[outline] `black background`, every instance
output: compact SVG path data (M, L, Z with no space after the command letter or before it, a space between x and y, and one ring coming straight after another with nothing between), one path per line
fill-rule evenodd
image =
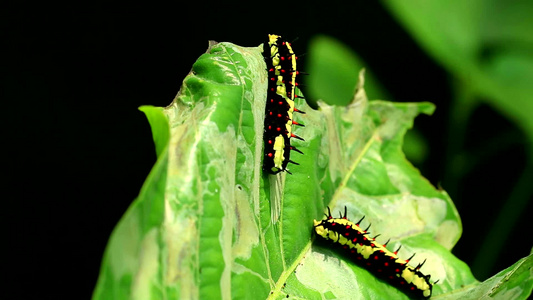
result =
M5 163L9 179L4 182L8 191L2 215L8 241L8 263L14 265L13 271L5 272L9 280L8 290L22 297L86 299L90 297L98 276L101 259L110 233L140 189L155 160L155 153L148 121L137 108L142 105L166 106L171 102L195 60L207 49L208 40L226 41L245 46L258 46L268 32L298 39L294 47L304 52L311 37L320 33L331 35L341 40L357 52L392 96L392 101L431 101L438 106L433 117L418 117L416 123L430 144L430 156L420 170L435 185L442 184L446 141L444 137L451 94L448 74L421 50L411 38L380 4L373 1L358 2L342 7L307 1L274 8L275 3L258 5L222 2L180 6L99 4L52 7L49 3L37 7L25 2L2 12L2 42L5 53L1 62L4 148L7 152ZM454 199L464 220L476 220L477 207L464 200L470 197L481 199L505 198L526 155L516 146L505 157L512 156L517 161L501 163L507 167L508 183L500 183L500 189L479 193L466 187L489 184L485 169L470 175L469 181L457 189ZM455 251L457 255L468 263L479 249L463 241L471 239L475 245L476 232L469 230L465 221L465 233ZM483 108L476 116L470 132L478 133L474 123L489 119L497 128L513 126L489 108ZM507 267L521 257L527 255L527 251L503 261L497 270Z

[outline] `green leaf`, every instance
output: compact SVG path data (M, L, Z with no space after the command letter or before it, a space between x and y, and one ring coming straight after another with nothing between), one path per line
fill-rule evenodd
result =
M363 68L367 69L365 77L365 87L367 94L374 99L387 99L387 93L377 80L374 79L372 73L359 57L353 51L336 39L326 36L316 36L311 40L307 59L309 68L308 73L313 75L306 78L307 91L310 99L320 99L329 104L336 105L346 105L351 102L356 86L359 70Z
M307 92L308 99L320 99L331 105L346 105L351 102L355 91L358 77L358 70L365 69L365 90L371 99L385 99L389 98L387 92L373 75L365 64L352 49L334 38L327 36L320 35L315 37L311 40L307 58L310 76L306 77ZM417 163L421 163L426 157L427 146L425 141L416 130L408 132L406 137L410 141L404 144L404 150L408 158Z
M446 192L434 188L405 158L401 150L403 137L419 113L431 114L435 107L429 103L397 103L367 100L361 74L355 95L348 107L336 107L320 103L320 110L313 110L300 99L295 105L307 113L297 117L307 127L295 129L295 133L305 138L305 142L293 141L306 155L295 153L290 158L300 163L290 168L292 174L268 175L262 172L263 126L267 81L261 47L246 48L227 43L213 44L196 62L173 103L165 109L142 107L152 127L158 158L140 193L112 233L104 257L93 299L250 299L291 297L296 299L351 298L407 298L404 294L323 246L313 244L313 219L321 218L327 205L335 211L347 206L350 219L364 215L372 224L372 231L391 238L390 247L403 246L400 255L405 258L416 252L413 264L429 259L421 270L440 282L434 288L434 294L446 297L462 287L477 284L469 268L450 253L462 230L458 214ZM528 277L521 270L516 276Z
M161 253L164 243L161 239L164 220L165 191L167 186L168 152L168 121L164 114L162 109L145 106L141 110L145 112L154 130L154 139L158 153L158 159L146 180L139 194L115 228L108 243L103 260L99 278L92 299L164 299L158 278L162 277L163 266L161 259Z
M437 0L432 1L416 0L385 0L384 3L420 44L459 81L459 86L469 90L479 101L484 101L496 108L522 128L533 143L533 96L533 39L531 33L533 29L533 2L525 0L514 1L496 0L481 0L459 1ZM463 106L470 107L469 103L472 99L467 97L458 104L459 110L464 110ZM529 151L532 158L533 151Z
M452 293L450 293L450 299L527 299L533 288L533 276L531 272L533 268L533 255L530 255L521 259L513 265L481 283L475 283L467 286Z
M524 205L530 198L532 192L529 178L533 156L533 89L533 18L533 1L523 0L512 1L498 0L451 1L445 0L424 1L416 0L384 0L384 4L421 46L452 74L456 97L452 99L450 112L449 131L450 140L447 145L449 155L445 179L448 189L453 193L459 181L468 174L473 162L463 157L482 157L490 148L510 147L495 137L485 139L481 152L474 153L465 146L466 129L469 125L471 115L480 103L486 103L520 128L528 137L528 141L517 140L512 142L524 145L524 149L529 155L523 175L521 175L496 219L506 221L503 227L499 221L492 225L491 233L497 232L502 236L508 236L518 221ZM493 234L488 234L483 239L479 252L475 257L473 267L477 275L484 278L488 277L491 269L501 254L502 246L482 247L493 243Z
M154 142L157 156L159 157L168 145L170 131L169 130L168 120L165 116L162 108L146 105L141 107L138 109L145 113L152 129L153 137Z

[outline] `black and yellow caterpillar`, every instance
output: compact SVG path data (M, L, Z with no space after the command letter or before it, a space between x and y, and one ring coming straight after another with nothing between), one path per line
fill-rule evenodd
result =
M264 134L264 148L263 170L272 174L276 174L282 171L292 174L287 170L287 164L290 163L298 164L290 160L290 151L293 150L303 154L300 150L291 145L290 138L303 139L292 132L292 125L305 126L293 120L293 112L305 113L295 108L294 99L297 97L295 93L295 88L298 84L297 79L299 73L297 70L297 58L292 49L291 44L281 39L281 36L269 34L267 41L263 45L263 53L267 67L268 77L268 88L265 111Z
M409 294L416 297L427 298L431 297L433 284L430 281L430 275L425 275L419 271L425 261L413 268L407 264L414 255L405 261L396 256L400 248L393 252L389 251L386 247L386 243L382 245L376 242L374 237L369 237L368 227L365 231L358 226L364 217L356 223L347 220L346 215L346 206L344 215L339 218L333 218L328 206L328 214L325 214L326 218L320 221L314 220L314 228L317 236L331 244L349 256L352 260L368 270L378 277L388 282Z

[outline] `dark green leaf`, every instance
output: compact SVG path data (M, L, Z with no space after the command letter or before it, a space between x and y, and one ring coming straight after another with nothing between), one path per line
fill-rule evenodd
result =
M336 105L346 105L351 102L356 86L359 70L363 68L367 69L365 89L372 99L387 99L387 93L374 78L368 68L356 54L344 44L328 36L317 36L311 41L307 58L309 68L308 72L313 75L306 78L307 89L310 99L319 99L329 104Z
M517 123L529 136L533 142L533 84L533 40L531 33L533 29L533 2L525 0L514 1L492 0L451 1L443 0L428 1L420 0L385 0L385 4L421 45L425 49L452 74L457 78L461 85L465 87L478 99L486 102L497 108L510 119ZM469 103L459 103L459 107L470 107ZM470 97L460 99L464 102L473 101ZM533 151L529 153L533 158Z

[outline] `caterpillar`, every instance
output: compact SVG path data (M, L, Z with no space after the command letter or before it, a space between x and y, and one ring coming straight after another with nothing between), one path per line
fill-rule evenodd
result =
M295 94L295 89L299 84L296 79L300 73L297 69L297 57L294 53L290 43L282 40L281 36L270 34L267 41L263 45L263 53L267 67L268 77L268 87L265 111L264 132L263 138L265 146L263 164L263 170L272 174L276 174L282 171L292 174L287 168L288 163L298 164L290 159L290 150L304 154L290 143L292 137L303 141L304 139L296 135L292 131L292 125L305 126L293 120L293 115L295 112L305 114L305 112L297 109L294 104L295 98L303 98Z
M430 275L425 275L419 271L425 262L425 260L413 268L407 264L414 256L414 254L407 260L400 259L397 254L401 246L394 252L389 251L386 246L389 241L382 245L374 241L378 235L370 237L368 230L370 226L364 230L358 226L364 218L362 218L356 223L347 220L347 210L345 206L344 216L341 213L340 218L333 218L328 206L328 214L325 214L326 218L320 221L314 220L314 229L318 237L332 244L338 249L351 257L353 261L366 268L372 273L378 277L387 281L406 293L419 298L429 298L432 293L432 288L434 283L430 283Z

